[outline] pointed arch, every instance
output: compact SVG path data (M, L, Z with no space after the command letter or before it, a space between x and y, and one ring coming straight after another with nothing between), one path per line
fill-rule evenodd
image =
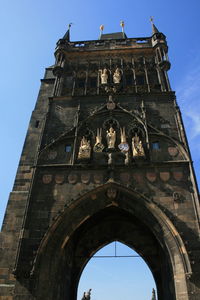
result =
M121 241L137 251L144 259L149 266L154 276L157 286L159 299L167 300L170 294L172 299L188 299L186 284L186 276L191 274L191 268L188 257L184 244L178 232L170 220L155 203L140 193L115 183L111 182L99 187L89 192L77 199L68 207L63 212L57 219L48 231L41 244L35 260L33 274L39 295L36 299L64 299L62 295L67 296L75 300L79 278L84 267L92 255L102 246L115 239ZM57 287L52 290L51 284L57 277ZM48 279L44 283L44 278Z

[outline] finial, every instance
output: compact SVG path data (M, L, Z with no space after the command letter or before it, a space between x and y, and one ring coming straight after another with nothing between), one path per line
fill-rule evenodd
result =
M154 21L154 17L152 16L151 15L150 20L150 21L153 26Z
M69 42L70 40L70 28L73 23L69 23L68 25L68 29L64 36L63 35L63 39L64 39Z
M69 30L70 28L73 24L74 23L69 23L68 26Z
M151 15L150 20L152 27L152 33L154 34L159 33L159 31L155 25L154 24L154 17L152 16Z
M100 24L100 34L99 39L101 39L101 35L103 34L104 27L103 23L101 26Z
M101 26L100 24L100 31L103 32L104 28L104 27L103 23Z
M122 32L124 32L124 25L125 27L124 21L121 20L120 23L121 28L122 26Z

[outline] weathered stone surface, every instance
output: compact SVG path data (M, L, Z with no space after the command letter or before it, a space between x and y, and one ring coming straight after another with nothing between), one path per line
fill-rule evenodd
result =
M114 240L118 240L133 248L144 257L154 276L157 286L158 300L195 300L200 298L199 265L199 202L192 164L180 114L174 94L170 89L164 68L165 62L162 57L158 57L158 48L167 51L165 37L160 33L163 39L158 41L156 36L145 39L146 43L140 43L135 39L84 42L84 46L78 42L69 44L61 39L58 43L55 54L56 58L54 76L52 72L53 67L47 68L29 126L13 189L10 195L0 238L0 300L54 300L75 299L78 282L83 267L96 250ZM102 84L100 69L107 68L111 75L106 84ZM108 132L112 126L115 135L112 148L108 143ZM120 68L120 80L113 82L113 75L117 68ZM89 149L88 155L78 156L81 147L81 152ZM84 143L87 139L87 149Z

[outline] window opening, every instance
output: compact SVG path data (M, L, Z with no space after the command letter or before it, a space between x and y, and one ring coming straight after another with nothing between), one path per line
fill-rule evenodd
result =
M159 150L160 149L160 145L158 141L156 141L152 143L152 149L155 150Z
M143 75L137 75L136 77L136 81L137 85L144 85L145 83L145 79Z
M72 148L71 145L66 145L65 148L65 152L70 153Z
M91 77L90 80L90 87L92 88L96 88L97 84L97 78L95 77Z
M40 121L38 120L36 121L35 122L35 128L38 128L39 126Z
M126 84L128 85L132 85L132 83L133 79L132 81L133 76L131 75L127 75L125 76L126 80Z
M79 77L78 82L78 87L80 88L84 88L85 84L85 79L80 79Z

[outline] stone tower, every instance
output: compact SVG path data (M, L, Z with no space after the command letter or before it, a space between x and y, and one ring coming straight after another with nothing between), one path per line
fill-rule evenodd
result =
M199 205L198 192L189 149L179 108L176 101L175 94L171 89L167 73L170 67L166 37L152 24L152 37L128 38L124 32L109 34L102 33L99 40L70 42L68 30L64 37L58 41L55 53L55 64L47 69L41 87L36 105L32 115L13 189L10 195L0 238L1 246L0 279L0 300L76 300L78 282L84 267L92 255L101 247L113 241L119 241L136 250L145 260L152 272L157 286L158 300L200 300L200 280Z

